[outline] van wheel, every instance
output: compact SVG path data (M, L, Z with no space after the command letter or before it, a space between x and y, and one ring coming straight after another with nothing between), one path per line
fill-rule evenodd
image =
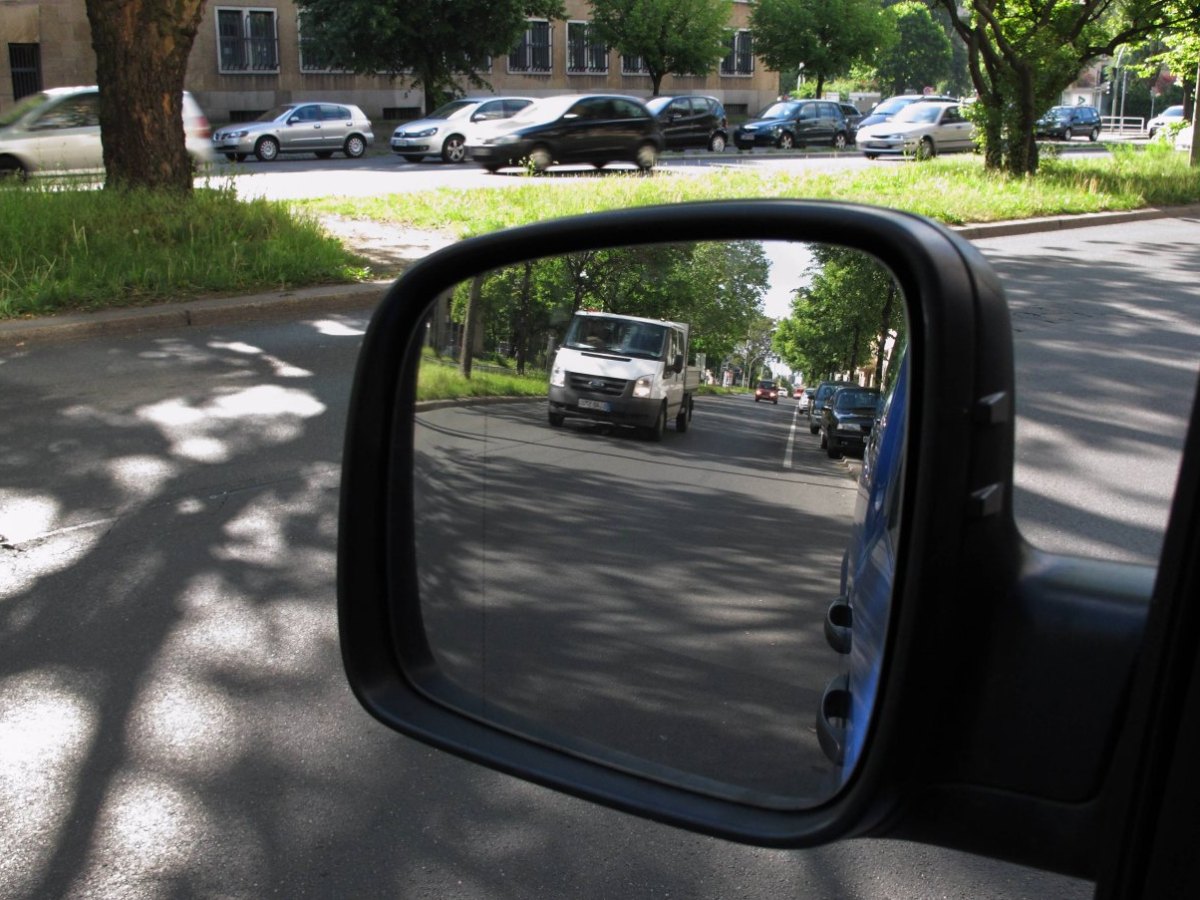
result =
M548 421L551 427L558 427L562 426L565 420L565 416L562 414L551 412L548 415Z
M660 409L654 425L644 430L647 439L653 442L660 442L663 438L666 426L666 404L665 400Z
M675 421L675 430L679 433L685 433L688 429L693 410L691 398L685 398L681 405L681 407Z

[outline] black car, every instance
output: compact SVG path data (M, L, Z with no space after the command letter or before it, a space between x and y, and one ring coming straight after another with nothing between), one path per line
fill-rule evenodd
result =
M785 100L775 102L760 112L758 116L738 126L734 134L734 142L739 149L744 150L759 146L786 149L817 144L828 144L843 150L851 140L851 130L837 102L813 100Z
M854 451L858 456L863 453L879 408L880 396L879 390L855 386L845 386L834 391L823 409L820 424L821 444L830 458L839 458L849 451Z
M646 106L657 119L664 135L666 149L706 148L716 153L724 150L728 142L728 122L723 105L716 98L705 96L659 96L646 100Z
M1098 141L1101 129L1100 115L1096 107L1084 106L1057 106L1052 108L1035 123L1035 135L1039 137L1049 137L1068 140L1075 136L1085 135L1091 141Z
M858 128L865 116L857 107L850 103L844 102L840 102L839 106L846 121L849 131L849 138L853 143Z
M830 397L838 388L845 386L845 382L823 381L817 385L808 408L808 419L810 433L816 435L820 429L821 417L823 410Z
M772 402L777 405L779 389L775 381L763 380L757 383L754 396L756 404L760 400Z
M563 95L540 100L508 119L479 126L467 136L468 155L491 173L507 166L527 164L539 173L553 165L587 163L599 168L610 162L631 162L644 171L652 170L664 146L664 138L657 120L639 99L619 95Z

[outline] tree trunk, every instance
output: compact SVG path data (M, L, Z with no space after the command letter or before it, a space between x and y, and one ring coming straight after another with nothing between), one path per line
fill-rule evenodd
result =
M883 367L886 349L886 343L890 333L890 324L896 293L894 281L889 280L886 298L881 316L879 335L878 333L874 383L876 387L883 388Z
M662 82L665 76L665 72L651 71L649 72L652 83L652 96L655 97L659 96Z
M481 295L484 276L479 274L472 280L465 317L463 331L463 340L460 357L460 372L464 378L470 379L471 375L475 335L478 330L481 313Z
M107 189L151 188L186 194L192 191L193 171L184 142L182 99L187 62L204 9L204 0L85 0L96 58L101 134Z

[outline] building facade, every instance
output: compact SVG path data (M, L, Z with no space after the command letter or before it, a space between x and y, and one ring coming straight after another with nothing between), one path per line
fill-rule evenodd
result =
M360 76L328 70L313 46L304 43L300 18L293 0L210 0L191 52L186 84L214 123L245 120L279 104L299 100L334 100L359 104L372 119L399 120L414 118L422 113L423 93L419 87L383 76ZM492 60L491 69L480 73L496 93L535 97L564 93L607 91L649 97L652 83L639 59L630 59L593 41L590 27L591 7L588 0L566 0L567 20L530 20L526 34L508 56ZM0 70L0 114L20 97L45 87L95 83L95 59L83 0L0 0L0 38L5 65ZM668 76L662 84L661 93L702 93L720 98L732 119L750 115L777 96L779 77L754 56L748 0L735 0L730 21L729 54L709 76Z

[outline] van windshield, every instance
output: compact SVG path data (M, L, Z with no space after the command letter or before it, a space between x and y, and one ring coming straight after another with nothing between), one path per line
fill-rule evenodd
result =
M606 316L576 316L568 330L564 344L570 349L649 359L662 359L667 327L655 323L641 322Z

